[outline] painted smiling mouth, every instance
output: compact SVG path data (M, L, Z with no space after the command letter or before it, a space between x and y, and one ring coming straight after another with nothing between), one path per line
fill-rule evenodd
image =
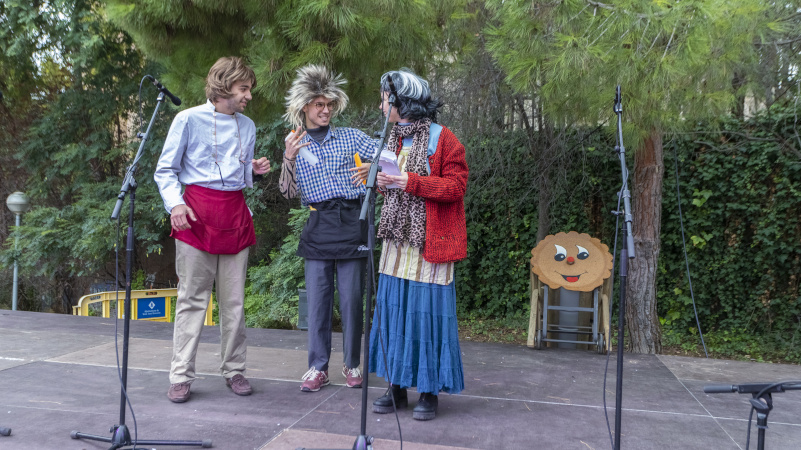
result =
M580 275L561 275L565 280L572 283L573 282L577 282L579 279Z

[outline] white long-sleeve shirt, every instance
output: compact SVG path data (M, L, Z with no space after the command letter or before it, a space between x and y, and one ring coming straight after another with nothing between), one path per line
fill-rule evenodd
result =
M177 114L170 128L154 174L154 179L157 184L167 212L171 212L174 207L185 203L182 196L182 185L196 185L216 190L233 191L253 186L252 161L254 153L256 127L254 122L244 115L237 113L230 115L216 112L213 104L208 100L206 104L187 109Z

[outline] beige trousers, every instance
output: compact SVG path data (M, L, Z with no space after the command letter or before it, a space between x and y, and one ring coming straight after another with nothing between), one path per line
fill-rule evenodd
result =
M216 288L221 337L221 374L227 379L239 374L244 374L246 355L244 308L244 292L247 270L249 247L234 255L215 255L195 248L176 239L176 271L179 279L174 328L173 355L169 377L172 384L195 380L195 359L207 308L215 281Z

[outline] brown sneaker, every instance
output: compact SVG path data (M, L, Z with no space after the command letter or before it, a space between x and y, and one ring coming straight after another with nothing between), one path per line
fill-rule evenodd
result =
M231 388L233 392L237 395L244 396L251 395L252 389L247 379L241 374L237 374L231 378L227 378L226 381L227 386Z
M312 367L302 376L303 383L300 389L304 392L315 392L320 390L324 386L330 384L327 371L320 371L313 367Z
M182 403L187 401L190 397L190 388L191 382L183 382L181 383L171 384L167 394L169 400L175 403Z
M346 386L350 388L361 388L363 379L361 372L359 368L348 368L347 366L343 366L342 374L346 377Z

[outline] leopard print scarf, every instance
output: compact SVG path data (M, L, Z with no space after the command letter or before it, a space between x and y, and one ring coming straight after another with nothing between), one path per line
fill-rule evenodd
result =
M426 217L425 200L399 189L389 189L385 196L377 236L383 239L390 239L402 242L407 242L414 247L422 249L425 242L425 223ZM405 170L409 173L415 173L420 176L428 176L427 165L427 153L431 122L431 119L423 119L404 126L395 124L391 130L387 148L397 150L404 137L413 136L413 141L406 163Z

